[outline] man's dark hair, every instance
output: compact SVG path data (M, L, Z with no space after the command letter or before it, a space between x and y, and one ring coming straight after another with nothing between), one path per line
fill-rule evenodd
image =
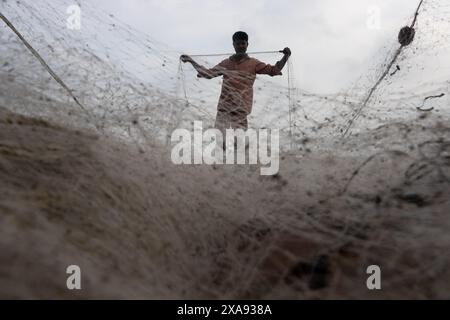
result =
M234 33L233 38L233 42L241 40L247 41L248 43L248 34L242 31L237 31L239 32Z

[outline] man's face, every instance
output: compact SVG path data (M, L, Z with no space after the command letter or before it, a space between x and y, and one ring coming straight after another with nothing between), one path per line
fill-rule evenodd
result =
M241 54L246 53L248 45L248 42L244 40L238 40L233 42L233 45L237 54Z

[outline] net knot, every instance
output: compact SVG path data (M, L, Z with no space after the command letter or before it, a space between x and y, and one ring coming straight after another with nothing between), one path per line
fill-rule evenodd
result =
M398 38L399 43L403 46L407 46L413 42L415 35L415 29L411 27L407 26L406 26L402 28L399 33Z

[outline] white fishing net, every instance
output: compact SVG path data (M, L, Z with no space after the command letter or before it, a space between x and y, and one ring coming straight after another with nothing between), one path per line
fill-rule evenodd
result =
M349 89L332 95L314 94L299 87L292 61L296 59L294 54L280 77L258 76L254 87L255 96L249 127L280 129L283 154L280 175L263 180L253 170L225 168L219 172L212 168L175 168L170 163L170 134L177 128L190 128L194 119L213 127L222 79L198 79L194 68L179 61L181 53L170 46L130 27L96 6L93 1L23 1L2 0L0 4L2 20L0 27L0 106L17 114L47 120L61 128L88 131L101 137L101 143L79 138L61 148L61 154L78 160L52 164L64 171L79 170L76 191L69 196L64 183L50 175L44 184L50 189L54 183L65 192L52 189L68 203L49 195L43 212L60 212L53 221L70 222L73 234L64 239L73 246L57 257L62 265L78 254L86 267L89 281L87 297L135 297L234 298L249 297L296 298L371 297L365 286L365 265L381 264L386 276L382 297L448 297L448 286L438 278L448 279L448 201L445 194L450 182L450 108L450 3L442 0L427 0L404 22L404 26L414 25L415 39L410 45L402 47L397 38L399 30L392 30L392 40L376 54L372 67ZM2 259L16 257L10 268L3 268L3 296L33 297L64 296L56 283L49 291L25 284L15 287L24 260L40 258L29 253L35 234L14 250L15 237L10 216L14 206L4 203ZM44 146L61 143L72 136L44 135L40 143L31 139L44 133L19 133L5 129L0 146L4 159L2 163L3 194L28 183L10 172L28 172L32 178L46 174L31 155L29 163L8 148L20 136L20 146L25 146L28 137L38 152L57 157ZM82 9L82 27L77 31L67 27L67 8L75 4ZM53 234L50 246L55 246L60 229L37 217L35 227ZM194 58L209 69L228 56L211 55ZM255 54L259 60L273 64L281 58L281 53ZM116 139L138 148L136 153L113 144ZM99 157L94 164L84 156L93 150ZM49 261L38 269L43 273L56 267ZM25 208L28 197L18 199ZM110 274L106 279L98 274L102 271ZM52 255L42 248L37 253ZM46 275L44 283L55 281ZM93 243L82 239L93 236ZM82 218L84 212L91 214L88 218Z

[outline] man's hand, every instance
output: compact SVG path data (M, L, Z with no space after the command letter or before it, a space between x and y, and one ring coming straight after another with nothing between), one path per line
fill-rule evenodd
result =
M284 55L289 57L290 55L291 57L291 52L290 48L287 47L282 50L280 52L284 54Z
M281 71L284 67L288 60L291 54L291 50L287 47L279 51L279 52L284 54L284 56L281 60L276 63L276 67Z
M180 58L181 61L185 63L189 62L192 63L195 61L189 56L187 55L181 55Z
M200 65L196 62L188 55L181 55L180 58L181 61L185 63L190 62L194 68L195 68L198 73L197 77L202 78L211 79L217 75L212 74L210 70Z

